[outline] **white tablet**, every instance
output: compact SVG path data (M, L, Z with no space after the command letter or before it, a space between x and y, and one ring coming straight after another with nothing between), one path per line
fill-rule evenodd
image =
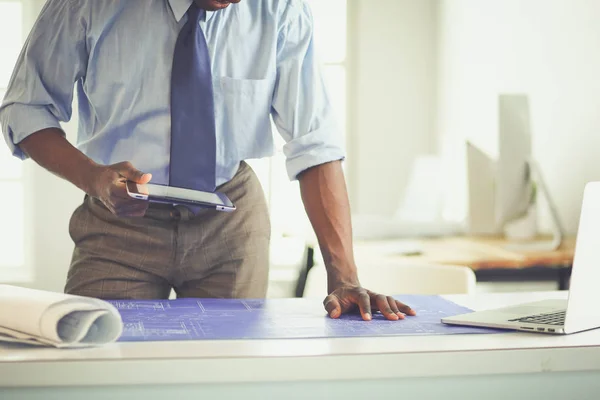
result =
M147 200L153 202L157 202L175 204L179 204L209 208L214 208L220 211L232 212L237 208L225 194L218 192L207 192L169 186L153 184L138 184L131 181L127 181L126 187L129 196L136 199Z

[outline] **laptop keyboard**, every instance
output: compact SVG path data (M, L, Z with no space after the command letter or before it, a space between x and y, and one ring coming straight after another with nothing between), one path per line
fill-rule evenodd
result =
M509 320L510 321L530 323L536 324L559 325L564 325L566 311L560 311L558 312L541 314L523 317Z

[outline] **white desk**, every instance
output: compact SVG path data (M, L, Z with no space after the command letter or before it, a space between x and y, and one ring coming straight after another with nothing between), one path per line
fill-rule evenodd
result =
M273 398L300 399L319 398L424 399L483 398L487 400L523 398L534 399L600 399L600 329L567 336L555 336L524 333L510 333L486 335L421 336L401 337L292 340L164 342L115 344L104 347L79 350L36 349L14 346L0 346L0 399L121 399L222 398L258 399ZM475 310L532 300L565 297L565 292L528 294L486 294L471 296L447 296L453 300Z

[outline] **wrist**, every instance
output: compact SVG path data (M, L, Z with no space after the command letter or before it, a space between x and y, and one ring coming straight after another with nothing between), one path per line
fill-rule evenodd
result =
M329 265L327 269L328 285L330 293L334 289L341 287L350 286L360 286L360 282L358 278L357 270L355 265L349 265L341 268L330 266Z

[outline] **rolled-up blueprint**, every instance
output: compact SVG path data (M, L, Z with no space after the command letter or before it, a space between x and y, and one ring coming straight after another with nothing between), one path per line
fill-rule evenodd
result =
M0 285L0 341L59 347L77 347L96 346L116 341L122 333L123 326L120 314L112 304L98 299L6 285Z

